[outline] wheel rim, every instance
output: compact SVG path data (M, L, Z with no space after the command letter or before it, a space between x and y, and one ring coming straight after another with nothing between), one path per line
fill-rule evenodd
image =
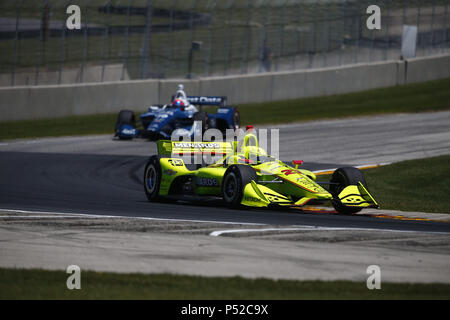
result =
M236 176L232 173L231 173L225 178L224 187L224 198L226 202L232 202L236 195L237 189L237 185Z
M153 193L157 184L157 176L155 167L152 165L150 165L147 170L146 175L146 188L149 193Z

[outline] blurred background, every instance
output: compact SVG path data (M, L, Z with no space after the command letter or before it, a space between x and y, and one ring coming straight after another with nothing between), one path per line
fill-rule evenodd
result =
M113 1L96 0L1 0L0 8L0 86L37 85L97 82L142 79L163 79L233 75L327 67L387 60L400 59L403 25L417 26L416 55L420 57L449 52L450 44L448 16L448 0L393 0L375 1L381 9L381 30L370 30L366 27L367 9L374 1L330 0L120 0ZM73 3L81 8L81 30L66 29L66 8Z

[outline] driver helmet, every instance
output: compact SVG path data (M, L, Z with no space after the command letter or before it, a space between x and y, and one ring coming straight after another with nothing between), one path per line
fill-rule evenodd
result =
M184 108L185 106L185 104L183 100L178 98L174 100L172 104L173 108L174 107Z

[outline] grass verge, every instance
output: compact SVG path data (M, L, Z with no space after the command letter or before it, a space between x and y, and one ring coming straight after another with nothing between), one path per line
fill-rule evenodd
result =
M448 196L450 193L450 155L422 159L405 161L373 169L363 171L370 189L376 199L379 199L381 207L387 209L410 211L438 213L450 213L450 199Z
M450 110L450 79L441 80L377 89L355 93L263 103L249 104L239 106L243 126L247 124L268 124L287 123L316 120L395 113L406 113ZM105 134L112 134L117 114L108 114L79 116L42 120L0 122L0 140L37 137L70 135Z
M247 279L239 277L203 277L165 274L123 274L85 271L81 271L81 290L67 290L66 282L69 275L62 271L50 271L34 269L0 269L0 299L172 299L271 299L275 300L300 299L450 299L450 284L430 284L382 283L381 290L367 290L365 279L361 282L341 281L302 281L258 279Z
M100 114L98 115L74 116L60 118L36 120L13 121L0 123L0 140L7 140L25 138L29 138L52 137L77 135L104 134L108 133L112 136L114 133L114 126L117 118L117 114Z
M441 80L377 89L354 93L292 100L285 101L244 105L240 110L242 120L246 123L262 124L267 123L284 123L338 118L396 113L411 113L446 110L450 109L450 79Z
M383 209L387 209L418 212L441 213L450 213L450 199L448 195L450 192L450 155L446 155L437 157L404 161L376 168L363 170L370 192ZM331 175L321 175L318 180L327 181L331 178Z

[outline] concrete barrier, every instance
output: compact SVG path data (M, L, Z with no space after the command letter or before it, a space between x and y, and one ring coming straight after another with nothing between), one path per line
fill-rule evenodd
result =
M272 74L272 89L271 100L275 101L279 100L290 99L294 99L300 97L306 97L307 77L307 71L290 71L276 74Z
M234 105L256 102L264 102L345 93L450 77L450 55L411 59L404 61L389 61L320 69L249 75L203 78L191 80L184 79L127 81L65 85L6 87L0 88L0 121L30 119L53 118L66 116L117 112L125 108L141 112L150 104L167 103L175 92L179 83L183 83L188 95L221 95L228 96L228 103Z
M159 95L156 101L148 101L147 105L148 104L157 103L161 104L165 104L169 102L178 89L178 84L183 84L185 92L189 95L200 95L200 80L192 80L186 81L186 79L171 79L169 80L159 80Z
M249 103L252 102L264 102L273 100L271 95L272 91L272 74L259 74L255 75L231 76L205 78L200 80L200 95L207 95L228 96L228 104L232 105Z
M141 111L150 104L149 101L157 101L159 96L159 82L154 80L149 80L145 81L137 81L117 82L76 85L35 86L25 87L0 88L0 121L31 119L53 118L66 116L117 112L121 109L125 108L137 111Z
M406 60L406 68L405 83L413 83L446 78L450 77L450 55L440 55L442 56L437 56L421 58L414 58Z
M306 78L305 97L340 94L345 93L361 91L370 89L397 85L397 65L395 61L369 64L361 64L345 67L321 69L322 70L311 70L306 73Z

